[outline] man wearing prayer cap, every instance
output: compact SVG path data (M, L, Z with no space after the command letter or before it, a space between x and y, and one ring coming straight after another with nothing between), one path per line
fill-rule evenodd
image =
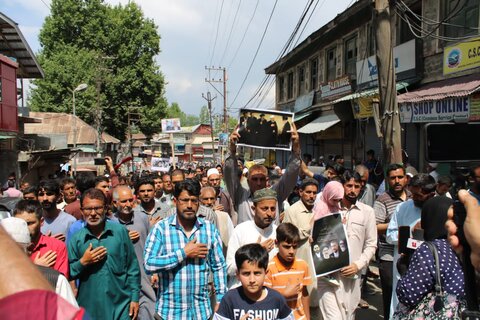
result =
M221 186L222 177L217 168L212 168L207 171L207 182L208 186L213 187L216 192L216 199L214 207L214 210L218 210L223 211L228 213L231 218L234 225L238 224L237 223L237 214L234 210L232 200L230 196L227 191L223 188Z

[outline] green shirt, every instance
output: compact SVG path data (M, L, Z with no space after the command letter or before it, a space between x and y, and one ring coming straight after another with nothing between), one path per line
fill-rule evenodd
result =
M127 230L122 225L106 221L104 230L98 239L86 227L74 234L68 244L68 252L71 278L79 280L78 294L77 298L79 305L85 308L92 318L104 320L113 319L129 319L129 308L130 302L138 302L140 289L140 274L138 262ZM93 249L100 246L106 247L107 251L106 258L99 262L86 266L81 265L80 260L91 242Z

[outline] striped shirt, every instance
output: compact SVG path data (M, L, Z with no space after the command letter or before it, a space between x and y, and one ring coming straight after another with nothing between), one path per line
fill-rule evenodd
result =
M404 201L389 191L387 191L378 197L374 204L374 208L376 220L376 223L379 224L389 223L394 212L398 204L402 203ZM386 242L385 234L381 234L378 238L378 252L380 260L389 261L393 261L393 255L394 246ZM411 195L410 191L404 189L407 195L406 199L408 200Z
M264 285L280 292L282 295L288 285L294 285L300 283L305 287L312 284L312 280L308 266L304 260L296 258L291 267L287 268L278 258L277 254L270 262L268 266L268 270L264 281ZM288 306L292 309L295 319L306 319L302 301L302 290L296 297L290 298L286 298Z
M213 273L213 281L215 286L217 302L221 301L226 291L226 265L222 250L222 243L218 232L213 224L198 217L189 238L187 237L175 214L156 224L148 236L144 253L144 264L147 274L159 273L159 290L156 307L156 311L162 319L186 319L190 320L207 319L212 315L209 297L208 283L209 273ZM196 238L197 242L207 244L209 251L206 259L192 258L187 258L184 248L186 244Z

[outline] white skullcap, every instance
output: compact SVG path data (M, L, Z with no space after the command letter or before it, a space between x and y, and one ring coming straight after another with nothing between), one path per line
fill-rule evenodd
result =
M249 170L247 169L249 168L244 168L242 172L243 174L247 174Z
M429 167L430 166L435 169L437 168L438 164L439 163L429 163Z
M1 219L0 223L5 230L17 243L30 244L31 240L30 235L27 224L23 219L12 217Z
M207 173L207 177L208 177L213 174L215 174L219 175L219 171L215 168L212 168L208 170Z

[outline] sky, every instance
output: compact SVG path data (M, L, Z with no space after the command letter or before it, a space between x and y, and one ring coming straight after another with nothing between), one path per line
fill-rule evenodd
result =
M295 27L305 7L310 0L136 0L147 18L153 19L161 36L160 47L162 52L155 58L166 80L166 97L169 103L177 102L185 113L199 116L201 107L207 103L201 96L209 91L216 97L212 103L215 115L223 112L223 97L205 79L208 75L205 67L225 67L227 71L227 103L231 115L237 115L239 108L243 107L253 95L265 76L264 68L274 63ZM0 0L0 11L18 24L24 36L35 53L40 50L38 35L44 20L49 14L50 0ZM307 17L317 3L315 9L298 42L302 41L310 34L329 22L338 14L344 11L355 0L314 0ZM268 109L274 106L274 85L261 104L248 106ZM105 0L111 4L125 4L129 0ZM221 77L221 73L215 72L209 76L218 81ZM223 85L217 82L215 88L223 94ZM270 22L266 28L270 16Z

